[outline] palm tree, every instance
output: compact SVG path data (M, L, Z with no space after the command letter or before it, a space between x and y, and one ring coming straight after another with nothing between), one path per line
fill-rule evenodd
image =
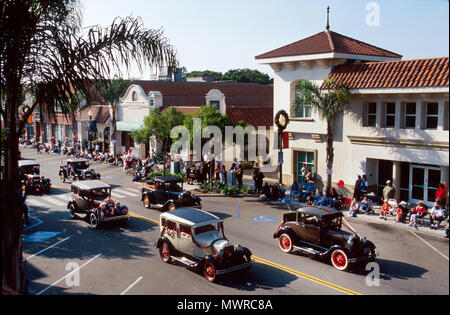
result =
M84 93L90 102L88 89L92 79L106 80L118 73L135 65L142 71L143 67L167 67L172 71L176 66L176 52L164 36L161 29L153 30L144 28L142 20L134 17L116 18L108 28L93 26L87 29L82 29L82 18L80 1L54 0L25 0L21 1L0 1L0 79L2 128L4 128L2 135L1 200L1 218L2 282L16 292L24 292L24 277L22 263L22 218L21 197L18 173L18 139L29 117L37 106L54 116L56 107L67 115L76 113L72 105L76 102L78 92ZM17 117L22 91L27 88L33 88L33 102L18 120Z
M131 82L131 81L120 78L113 78L115 79L104 81L99 81L94 87L106 103L107 101L111 109L111 123L112 129L110 135L111 142L113 143L113 154L115 155L117 151L116 148L116 144L117 136L116 138L117 128L117 108L119 101L120 97L125 93Z
M334 158L334 149L333 144L334 140L333 129L333 123L338 116L348 111L350 104L350 99L351 95L349 89L343 84L337 83L333 80L327 80L324 82L325 90L309 81L301 81L297 86L297 96L294 106L294 110L297 111L299 107L307 104L310 105L317 110L321 119L326 120L327 126L326 144L327 160L326 160L328 172L327 173L327 183L326 190L327 194L330 192L332 183L332 173Z

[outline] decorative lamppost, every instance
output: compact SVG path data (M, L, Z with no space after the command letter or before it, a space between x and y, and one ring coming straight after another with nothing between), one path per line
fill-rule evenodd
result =
M281 185L282 183L282 166L284 162L283 155L283 132L287 127L289 123L289 117L287 113L283 110L281 110L276 114L275 119L275 124L277 125L278 129L278 143L279 151L278 160L280 172L279 175L279 181Z
M93 114L91 110L90 109L88 113L89 119L89 127L88 134L89 148L88 150L89 152L92 151L92 132L93 134L92 125L92 118Z

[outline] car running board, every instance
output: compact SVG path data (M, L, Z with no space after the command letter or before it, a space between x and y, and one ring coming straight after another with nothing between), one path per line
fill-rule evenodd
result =
M180 257L171 256L171 258L177 261L182 263L187 266L191 268L194 268L198 266L198 263L188 259L184 257L178 258Z
M321 255L324 254L320 251L315 250L309 247L305 247L293 246L293 248L310 254L317 255Z

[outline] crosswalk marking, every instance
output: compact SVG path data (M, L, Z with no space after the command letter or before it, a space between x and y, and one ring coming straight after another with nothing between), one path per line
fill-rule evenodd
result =
M57 199L47 196L42 196L42 199L51 203L59 206L63 206L66 205L66 204L62 202Z
M119 192L121 194L127 195L129 196L136 197L139 195L136 192L132 193L129 192L125 190L121 189L114 189L114 192Z
M114 191L110 194L114 197L119 198L125 198L125 196L120 194L114 192Z
M122 187L122 188L127 190L131 192L139 194L139 191L135 188Z
M65 201L69 201L71 198L71 194L65 194L61 195L54 195L54 197L58 198Z
M29 205L37 207L48 207L47 205L35 199L28 199L27 201L27 205Z

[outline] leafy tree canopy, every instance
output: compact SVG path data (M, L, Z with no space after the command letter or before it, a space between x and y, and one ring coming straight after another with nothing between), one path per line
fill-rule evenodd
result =
M261 72L257 70L245 69L233 69L235 70L230 70L223 74L221 72L217 72L208 70L202 71L193 71L185 74L184 79L191 77L213 77L215 81L230 81L242 83L255 83L263 85L273 84L273 80L268 75Z

